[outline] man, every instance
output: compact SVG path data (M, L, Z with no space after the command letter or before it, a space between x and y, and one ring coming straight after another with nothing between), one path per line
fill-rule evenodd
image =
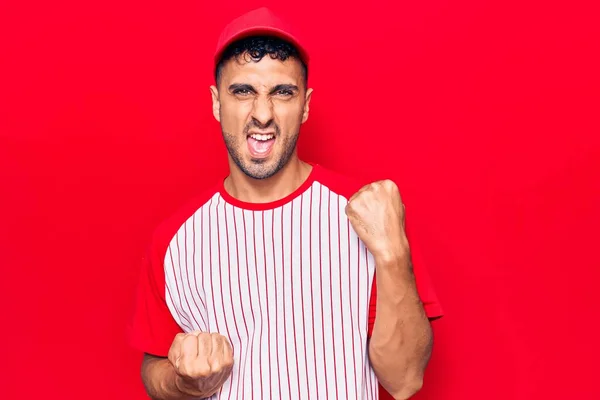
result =
M377 399L380 386L395 399L407 399L420 389L432 346L430 319L441 316L441 310L422 265L411 266L411 251L404 227L404 209L396 184L387 180L363 186L324 167L300 160L295 150L300 127L308 118L312 89L308 89L308 51L268 9L258 9L235 20L222 33L215 57L215 85L211 87L214 117L220 124L229 156L230 173L220 184L194 199L161 225L155 234L142 272L131 335L134 346L144 352L141 375L149 396L157 400L209 398L234 399Z

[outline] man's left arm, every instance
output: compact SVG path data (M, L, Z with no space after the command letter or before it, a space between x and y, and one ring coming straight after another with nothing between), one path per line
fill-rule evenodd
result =
M425 369L431 354L433 340L431 326L418 292L411 261L410 248L404 227L404 209L398 188L393 181L387 180L372 183L363 187L350 198L345 212L357 234L374 257L376 271L375 275L377 292L376 301L376 316L369 345L369 355L372 366L381 385L397 400L404 400L409 398L421 389Z
M408 248L399 252L399 256L375 258L377 295L376 302L377 315L375 320L369 345L369 355L372 366L381 385L397 400L408 399L422 388L424 372L430 358L433 341L432 329L418 293L411 263L410 253Z

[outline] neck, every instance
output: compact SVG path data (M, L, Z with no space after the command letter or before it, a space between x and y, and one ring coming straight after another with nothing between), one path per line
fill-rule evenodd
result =
M302 161L294 154L286 165L272 177L259 180L251 178L246 175L230 160L230 175L225 179L224 184L225 190L233 197L241 201L253 203L266 203L279 200L293 193L308 177L312 169L311 165Z

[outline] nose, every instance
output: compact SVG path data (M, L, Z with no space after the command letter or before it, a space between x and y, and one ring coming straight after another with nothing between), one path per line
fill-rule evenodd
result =
M273 118L273 105L266 96L257 96L254 102L254 106L252 112L252 117L262 128L266 128L272 122Z

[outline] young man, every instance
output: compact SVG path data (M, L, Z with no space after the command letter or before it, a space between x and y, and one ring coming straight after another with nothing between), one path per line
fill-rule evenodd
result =
M183 207L157 230L142 272L131 334L133 345L144 353L141 375L149 396L155 399L194 399L198 398L247 399L378 399L381 384L383 398L407 399L420 389L432 346L430 319L441 316L441 310L423 265L410 263L413 257L404 228L404 209L396 184L387 180L363 186L321 166L298 159L295 146L301 126L308 118L312 90L307 87L308 53L278 17L261 8L234 20L222 33L215 57L215 86L211 87L214 117L220 124L229 156L230 174L219 184Z

